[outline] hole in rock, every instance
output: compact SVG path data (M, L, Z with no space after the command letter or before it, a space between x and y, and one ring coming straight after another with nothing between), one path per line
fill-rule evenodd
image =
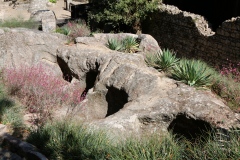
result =
M95 84L96 78L97 80L98 72L91 70L90 71L86 73L86 87L81 96L81 97L85 97L89 89L93 88Z
M92 88L93 88L93 87L95 84L95 82L97 78L98 72L90 70L90 71L86 73L86 89L87 91Z
M204 121L200 120L196 120L191 118L187 118L186 115L177 115L176 117L171 123L168 128L168 131L171 131L174 136L175 134L176 138L179 138L183 137L186 138L188 140L193 141L193 142L200 139L203 140L205 140L206 136L207 136L211 135L209 134L212 130L212 128L210 124Z
M121 109L122 109L124 105L128 102L128 95L124 90L120 90L114 87L110 87L109 86L108 91L106 95L106 99L108 103L108 108L106 117L110 116L111 115L112 115L117 112Z
M78 76L76 74L72 73L72 72L68 66L68 64L63 60L59 57L57 57L57 62L63 74L64 81L65 80L69 82L71 82L73 78L74 77L78 79Z
M221 23L230 18L240 16L240 1L238 0L190 0L163 0L163 3L172 5L176 6L181 10L186 11L204 16L208 22L212 25L212 29L215 31Z

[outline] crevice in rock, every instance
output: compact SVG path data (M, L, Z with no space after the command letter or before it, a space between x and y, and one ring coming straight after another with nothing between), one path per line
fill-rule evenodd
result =
M181 10L186 11L204 16L208 22L209 21L212 25L212 29L215 31L224 21L233 17L235 17L240 16L240 4L239 0L230 0L232 1L226 0L178 0L163 0L164 3L176 6Z
M95 71L91 70L90 71L86 73L86 90L88 91L90 89L94 87L95 83L96 80L99 73Z
M66 62L59 57L57 55L57 62L63 74L63 79L69 82L71 82L74 76L76 79L79 79L78 75L75 74L71 71Z
M124 106L128 101L128 97L129 97L127 93L123 90L120 90L112 86L110 87L108 87L108 91L106 95L106 100L108 103L108 108L106 117L107 117L114 114L124 107Z
M180 114L176 116L176 117L171 123L168 128L168 132L169 131L178 138L184 137L185 138L188 140L192 141L196 142L195 141L200 139L202 140L206 140L206 136L209 136L210 131L212 131L212 128L210 124L202 120L196 120L192 118L187 117L185 114Z

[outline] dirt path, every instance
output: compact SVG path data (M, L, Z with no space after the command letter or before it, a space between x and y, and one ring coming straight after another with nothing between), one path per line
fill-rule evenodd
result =
M0 20L4 20L14 18L24 18L22 19L27 20L30 18L30 14L28 11L28 4L23 4L17 5L14 9L11 4L11 6L9 6L10 2L4 2L4 0L0 0ZM58 20L66 19L70 19L71 17L71 12L64 9L64 0L58 0L56 4L50 7L48 7L49 10L53 10L54 11L56 16ZM79 1L78 3L80 3Z

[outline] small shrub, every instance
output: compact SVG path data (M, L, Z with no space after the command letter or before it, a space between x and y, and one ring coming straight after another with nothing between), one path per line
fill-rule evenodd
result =
M149 13L151 13L157 9L158 3L161 1L157 0L150 0L152 1L146 0L122 0L118 1L114 0L106 0L102 1L96 0L92 0L88 1L92 4L91 11L90 9L89 15L90 21L93 21L98 23L101 22L105 24L109 24L111 27L116 28L120 28L122 24L123 25L127 25L128 31L131 30L141 30L141 22L147 17Z
M227 105L232 109L238 109L240 104L240 87L239 82L235 82L237 81L231 77L233 76L228 76L222 75L221 71L219 72L215 72L217 73L213 74L213 80L211 88L212 91L214 92L227 102Z
M32 20L25 20L22 18L11 18L13 19L9 19L2 21L0 21L0 27L16 28L25 28L34 29L38 29L39 25L38 22L36 22Z
M91 32L89 28L84 21L79 20L77 21L73 21L69 22L65 25L64 26L57 29L56 32L59 33L69 36L70 40L72 41L76 40L74 39L78 37L90 36Z
M220 71L221 75L228 77L231 79L232 79L236 82L240 82L240 69L239 71L240 67L240 62L237 64L236 65L230 62L229 63L228 65L223 65Z
M167 72L171 71L174 66L179 62L179 59L175 57L177 56L171 52L171 51L167 49L165 50L164 48L163 52L160 52L160 51L156 54L150 54L146 55L146 56L145 60L148 65L149 66L153 67L159 71L162 71Z
M45 123L51 116L53 109L62 105L76 105L81 102L81 98L82 90L77 87L70 91L68 90L64 90L64 87L67 86L67 82L60 77L56 77L52 72L46 72L46 69L40 65L35 66L22 66L18 68L7 68L3 70L3 81L5 85L6 85L8 89L10 94L17 97L21 103L27 106L29 112L34 113L35 116L34 119L35 124L39 126Z
M199 60L190 60L182 59L179 64L174 67L172 73L172 78L181 81L190 86L194 86L198 87L203 86L210 86L211 84L211 78L212 72L211 68L206 65L207 64Z
M62 27L60 28L61 27L57 28L55 32L58 33L63 34L67 36L69 36L71 32L71 30L67 27Z

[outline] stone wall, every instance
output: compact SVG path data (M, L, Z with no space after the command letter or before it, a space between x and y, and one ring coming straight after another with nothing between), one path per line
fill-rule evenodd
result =
M151 19L148 19L146 23L144 23L148 25L143 25L143 32L150 34L158 41L159 45L163 48L167 48L172 49L176 51L179 57L196 58L202 59L209 62L214 65L220 65L218 64L228 63L227 60L228 59L235 63L240 62L240 17L233 18L222 23L222 25L214 32L210 29L208 22L202 16L179 10L177 7L172 6L163 4L164 5L159 6L159 10L151 15Z

